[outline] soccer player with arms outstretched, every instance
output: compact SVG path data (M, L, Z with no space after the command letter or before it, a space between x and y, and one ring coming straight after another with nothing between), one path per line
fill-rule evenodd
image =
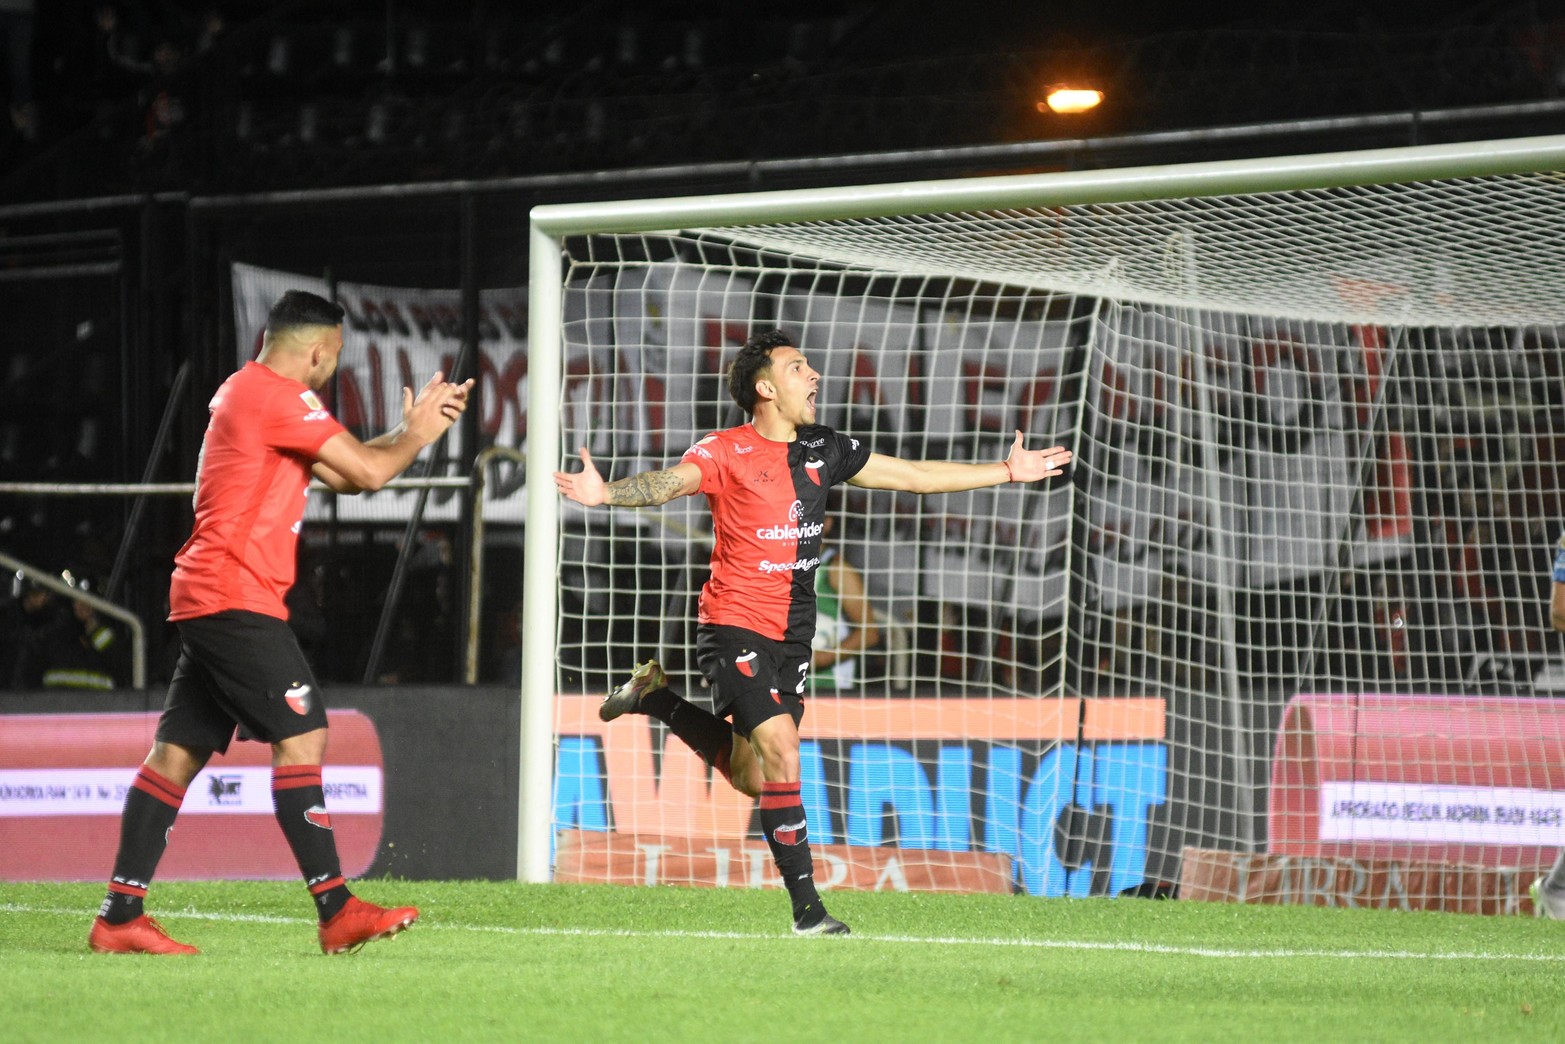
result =
M708 435L692 446L675 466L606 483L583 447L581 471L554 473L559 493L586 506L648 507L702 492L709 499L715 538L708 577L699 600L697 662L715 692L715 715L673 693L657 660L649 660L603 701L598 714L605 722L631 712L656 717L743 793L758 798L763 833L790 896L796 934L847 934L847 926L827 913L815 887L801 791L799 732L816 623L815 571L819 566L828 490L838 483L923 494L951 492L1059 476L1072 458L1068 449L1028 450L1019 431L1006 461L982 463L907 460L871 452L862 442L816 422L819 375L785 333L775 331L753 337L739 350L728 371L729 394L752 419L744 425Z
M187 788L214 752L226 751L234 735L271 744L274 813L317 906L320 945L325 953L339 953L399 932L417 920L416 907L384 909L353 897L342 875L320 774L327 741L327 715L318 685L288 624L284 598L294 579L297 543L311 474L341 494L378 489L407 468L422 448L442 436L465 408L472 381L454 385L437 372L417 395L404 388L403 422L391 431L363 444L334 419L316 396L336 370L342 347L343 308L310 292L288 291L271 308L260 356L228 378L213 397L198 470L194 531L176 557L170 593L171 617L180 634L180 654L152 746L129 791L122 815L120 841L106 897L88 935L91 949L106 953L194 954L197 948L173 940L142 907Z

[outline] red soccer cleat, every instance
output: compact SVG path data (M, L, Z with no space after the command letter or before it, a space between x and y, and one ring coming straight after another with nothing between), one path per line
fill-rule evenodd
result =
M326 955L354 951L366 943L396 935L414 923L420 914L416 907L384 908L350 897L343 909L319 927L320 946Z
M155 919L147 915L142 915L124 924L111 925L101 916L95 919L89 935L89 946L94 952L124 954L145 953L159 955L194 955L200 952L197 948L172 939Z

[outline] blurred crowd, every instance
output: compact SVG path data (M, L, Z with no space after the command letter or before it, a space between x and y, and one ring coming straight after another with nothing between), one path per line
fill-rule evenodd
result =
M131 679L129 642L122 625L101 615L89 599L98 584L67 569L55 578L73 594L66 594L19 571L11 576L6 590L0 593L0 686L21 690L60 689L112 690L130 687Z
M185 81L192 59L208 51L225 31L228 18L220 5L191 9L190 5L134 2L85 2L81 0L0 0L0 30L4 36L8 119L0 157L9 168L89 127L137 141L139 150L154 150L187 118L190 101Z

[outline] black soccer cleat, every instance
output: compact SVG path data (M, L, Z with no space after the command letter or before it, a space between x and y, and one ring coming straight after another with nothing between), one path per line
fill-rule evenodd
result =
M812 904L796 919L793 928L794 934L803 936L826 935L851 935L849 927L826 912L823 906Z

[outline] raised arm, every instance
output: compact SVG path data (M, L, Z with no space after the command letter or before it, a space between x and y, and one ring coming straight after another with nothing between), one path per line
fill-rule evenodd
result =
M839 553L821 568L827 570L829 578L836 591L842 615L850 625L849 632L838 645L812 650L812 666L817 669L832 666L846 657L856 656L875 646L880 640L880 633L862 574Z
M338 493L353 493L378 490L406 469L422 449L445 433L465 409L472 379L459 385L446 382L438 371L415 397L410 388L404 388L403 421L397 427L367 442L360 442L349 432L340 432L326 441L317 452L312 474Z
M1005 461L981 463L945 461L914 461L872 453L862 469L849 480L850 484L866 488L891 489L923 494L961 491L998 485L1008 482L1029 482L1060 475L1073 458L1071 452L1060 445L1040 450L1025 449L1022 433L1018 430L1010 452Z
M554 480L561 495L589 507L603 505L630 507L662 505L680 496L692 495L700 490L701 472L694 464L682 462L669 469L642 472L607 484L594 465L587 449L583 447L578 451L584 467L580 472L554 472Z

